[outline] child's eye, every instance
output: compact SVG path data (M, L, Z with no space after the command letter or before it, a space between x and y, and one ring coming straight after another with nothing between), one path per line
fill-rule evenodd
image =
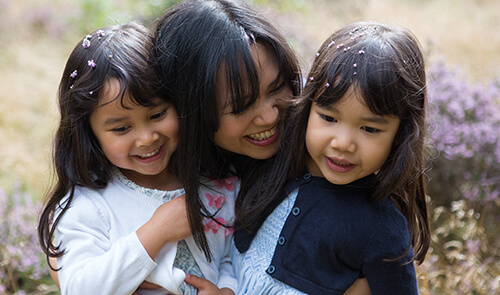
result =
M153 120L154 120L164 117L167 111L166 109L162 111L151 116L150 118Z
M119 127L112 129L112 132L119 133L123 133L127 131L130 127L126 126L122 126L124 127Z
M381 131L377 129L372 127L365 126L360 129L364 130L365 132L372 133L377 133Z
M320 117L325 121L330 122L336 122L335 118L333 118L333 117L321 114L320 113Z

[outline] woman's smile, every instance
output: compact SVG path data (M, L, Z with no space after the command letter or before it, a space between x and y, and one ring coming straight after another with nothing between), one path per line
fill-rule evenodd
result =
M245 136L245 139L254 144L260 146L266 146L272 143L278 138L279 133L279 129L276 125L274 127L265 131L257 133L252 134Z

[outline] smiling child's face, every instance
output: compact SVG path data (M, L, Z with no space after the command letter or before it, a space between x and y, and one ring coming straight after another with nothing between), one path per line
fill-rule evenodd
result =
M128 178L137 183L133 178L155 176L165 171L178 144L179 123L177 113L173 105L158 98L157 106L147 107L135 104L127 91L123 96L124 109L121 98L115 99L120 92L120 82L116 79L110 79L105 85L100 103L90 116L90 125L107 159L121 170Z
M378 171L386 161L391 151L394 139L398 130L400 122L399 118L392 116L382 116L372 113L352 88L344 96L340 101L325 108L313 102L311 107L306 134L306 145L310 157L307 161L307 167L313 176L325 177L330 182L336 184L347 184Z

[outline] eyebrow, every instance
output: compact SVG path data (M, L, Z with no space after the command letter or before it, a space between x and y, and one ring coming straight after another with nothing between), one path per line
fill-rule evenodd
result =
M362 117L363 122L364 121L371 122L377 124L389 124L389 121L382 116L371 116L369 117Z
M104 122L104 125L110 125L118 123L127 119L124 117L109 117L111 118L107 118Z
M375 115L371 116L363 116L361 119L362 121L385 125L389 124L389 120L388 120L383 116L378 115ZM318 104L318 107L335 113L339 113L339 111L331 104L327 106L322 106Z

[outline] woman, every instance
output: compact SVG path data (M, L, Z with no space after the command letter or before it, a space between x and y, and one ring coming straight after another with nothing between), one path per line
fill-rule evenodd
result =
M160 19L155 30L154 65L162 83L159 87L161 97L173 97L180 117L180 133L185 135L179 142L178 155L181 180L186 190L186 198L195 197L199 187L200 175L220 180L235 175L241 179L241 189L238 199L242 199L247 188L254 182L261 172L267 170L270 163L269 159L275 155L280 145L282 122L288 101L300 93L300 71L295 54L277 29L252 7L242 2L222 0L186 0L165 13ZM369 294L365 280L358 280L350 291ZM191 228L196 235L198 220L190 220ZM190 282L195 284L201 281L192 278ZM201 209L187 207L188 211Z

